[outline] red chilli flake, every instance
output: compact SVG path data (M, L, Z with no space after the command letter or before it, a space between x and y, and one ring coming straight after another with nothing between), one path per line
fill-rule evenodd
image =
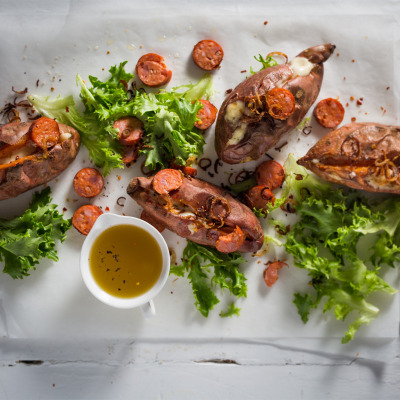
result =
M264 21L264 25L267 25L268 23L268 21Z
M107 205L105 208L105 211L110 211L110 209Z

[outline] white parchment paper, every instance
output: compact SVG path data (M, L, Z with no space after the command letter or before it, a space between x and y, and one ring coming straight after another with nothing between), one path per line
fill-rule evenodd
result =
M345 105L346 112L343 124L355 118L359 121L372 121L387 124L398 124L398 109L394 86L394 40L395 20L389 15L321 15L317 17L304 13L294 17L284 13L270 15L267 6L250 15L243 13L241 8L228 7L229 12L208 13L197 8L195 13L183 10L172 14L165 8L162 14L149 12L125 13L121 10L102 12L96 9L80 10L78 2L71 2L70 9L53 16L47 9L28 17L0 14L0 37L9 39L0 41L0 104L13 100L11 86L18 90L28 87L30 94L59 95L79 94L74 80L77 72L85 79L90 74L104 79L110 66L128 59L127 69L133 71L137 60L144 53L155 52L164 56L174 76L167 88L199 80L203 74L191 61L193 45L203 38L212 38L221 44L225 53L221 68L213 73L215 90L214 105L220 107L227 89L233 88L249 74L250 66L259 67L253 56L279 50L286 53L290 59L306 48L322 43L335 43L336 51L325 64L325 75L319 98L336 97ZM66 242L58 246L59 262L43 261L36 271L22 281L14 281L6 275L0 277L0 335L4 337L46 339L63 338L206 339L327 338L340 338L346 330L347 323L336 322L332 316L314 312L306 326L302 323L292 302L294 292L306 290L308 279L306 274L292 265L281 270L277 284L272 289L265 286L262 276L266 261L285 256L278 247L259 259L247 255L248 262L243 268L248 280L248 297L237 303L242 309L240 318L220 319L219 313L230 299L223 301L205 320L194 307L192 293L188 280L171 276L165 288L155 300L157 316L145 322L139 310L116 310L104 305L91 296L82 282L79 269L79 253L84 237L71 228ZM140 209L128 197L122 209L115 201L124 194L130 178L141 175L138 164L125 170L115 170L106 179L105 193L91 202L118 214L140 216ZM72 178L80 168L90 165L86 150L82 148L76 160L60 177L50 183L55 201L68 218L84 202L72 190ZM399 318L399 298L383 296L375 298L382 313L369 327L362 327L357 335L361 337L393 338L398 336ZM272 150L268 153L282 163L290 152L300 156L327 132L311 118L312 134L307 136L297 129L281 141L289 141L280 151ZM0 202L0 217L23 212L31 198L32 191L16 199ZM200 177L216 183L227 183L228 175L245 167L224 165L216 176L212 170L200 171ZM168 244L180 254L185 241L172 233L164 232ZM205 156L215 160L214 129L209 129ZM391 270L384 276L399 288L398 272ZM254 170L255 162L244 166ZM361 98L362 106L355 101Z

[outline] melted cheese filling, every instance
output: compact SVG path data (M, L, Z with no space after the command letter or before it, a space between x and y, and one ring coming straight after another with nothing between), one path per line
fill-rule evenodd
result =
M293 74L299 76L305 76L309 75L314 66L315 65L306 59L307 58L301 57L295 57L290 63Z
M247 128L247 124L243 123L241 123L238 128L234 130L232 137L228 140L227 145L229 146L238 144L244 137Z
M239 100L237 101L229 104L226 109L225 116L225 120L234 125L240 120L242 116L245 112L245 104L243 101Z

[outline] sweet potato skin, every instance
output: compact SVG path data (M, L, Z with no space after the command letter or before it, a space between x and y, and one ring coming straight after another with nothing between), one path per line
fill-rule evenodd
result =
M380 192L400 194L400 127L384 125L375 123L350 123L330 132L313 146L304 157L298 160L299 164L310 170L323 179L331 182L345 185L352 188L373 192Z
M67 168L70 163L74 160L79 150L80 142L80 137L78 132L73 128L60 123L59 126L61 134L70 134L70 136L58 143L48 151L46 156L41 152L36 153L24 160L19 164L11 166L2 170L3 177L0 183L0 200L3 200L15 197L31 189L48 182L56 177ZM19 125L14 123L12 129L15 132L15 137L20 137L28 132L32 123L22 123ZM15 138L8 138L6 133L3 137L0 133L0 140L4 139L4 143L14 144Z
M335 45L325 44L306 49L296 57L303 57L313 64L311 72L305 76L296 75L289 64L277 65L263 70L251 76L241 83L230 93L221 106L216 123L215 148L220 159L231 164L246 162L259 159L263 154L277 144L282 137L298 125L318 96L323 78L323 64L333 52ZM295 111L285 121L273 118L267 114L261 120L247 124L243 139L236 144L228 144L240 123L232 123L226 119L227 107L232 103L256 96L262 97L270 90L276 87L281 87L291 92L295 99Z
M231 231L238 225L245 235L245 239L238 251L243 253L257 251L262 245L264 235L259 221L249 208L235 199L223 189L201 179L185 176L180 188L170 193L169 197L172 201L184 204L190 211L190 215L180 215L169 211L164 207L165 197L156 193L152 186L153 177L141 177L133 178L127 188L127 193L157 222L163 225L180 236L202 245L215 246L219 237L227 234L227 226ZM216 199L215 213L226 213L226 208L218 209L220 200L224 199L229 206L230 212L224 219L224 224L220 228L218 223L213 226L204 226L196 216L203 214L205 205L210 203L210 199Z

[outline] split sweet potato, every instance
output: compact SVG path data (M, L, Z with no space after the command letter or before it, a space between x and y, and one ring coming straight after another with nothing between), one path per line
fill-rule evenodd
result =
M55 121L43 117L33 122L11 123L0 127L0 200L11 198L23 193L28 190L48 182L58 176L75 158L79 150L80 140L79 133L71 127L58 122L58 135L51 134L51 141L46 125L50 120L53 126ZM40 145L36 144L39 128L44 132L40 140Z
M175 184L161 194L158 188L159 174L166 180L170 171L173 178L176 170L165 169L150 177L138 177L132 179L127 189L127 193L136 201L153 220L179 235L199 244L216 247L220 252L255 252L262 246L264 235L259 221L249 208L235 199L225 190L203 180L183 175L179 185Z
M384 125L373 123L350 123L330 132L313 146L304 157L298 160L299 164L310 170L325 180L345 185L352 188L373 192L382 192L400 194L400 127Z
M230 93L221 106L217 119L215 139L215 148L220 159L231 164L240 163L258 159L267 151L277 144L282 137L293 129L299 124L315 101L319 93L323 77L323 64L330 56L335 48L333 44L324 44L307 49L302 52L289 63L269 67L251 76L241 83Z

